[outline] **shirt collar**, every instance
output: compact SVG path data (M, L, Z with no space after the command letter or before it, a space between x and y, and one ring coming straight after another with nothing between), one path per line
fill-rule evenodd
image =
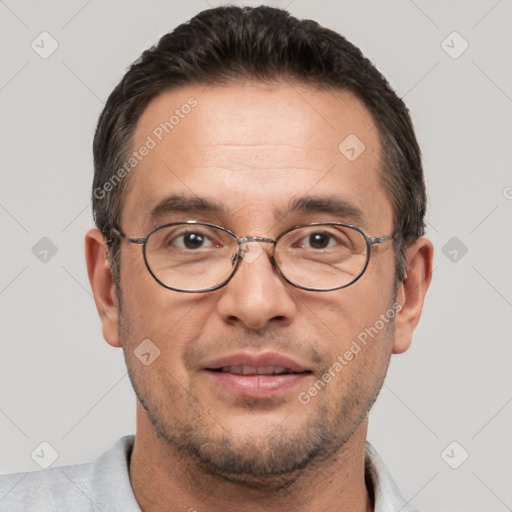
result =
M109 486L109 493L117 503L123 505L121 509L130 512L140 511L130 482L129 467L135 436L127 435L117 441L113 448L99 458L95 465L93 476L97 481L97 485L92 485L93 489L104 489L106 481L114 475L123 475L120 479L116 479L115 485ZM365 448L365 479L374 504L374 512L418 512L404 500L384 463L372 445L367 440Z
M404 500L384 463L371 444L367 440L365 450L365 476L370 495L373 496L374 508L374 512L419 512L412 507Z

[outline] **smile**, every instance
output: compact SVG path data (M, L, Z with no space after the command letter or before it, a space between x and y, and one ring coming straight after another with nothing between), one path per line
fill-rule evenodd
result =
M267 366L263 367L247 366L225 366L214 371L219 371L225 373L229 373L241 375L277 375L286 374L303 373L301 372L295 372L289 368L281 367Z
M240 352L205 362L202 367L213 382L214 387L222 389L232 394L248 398L265 398L277 396L304 382L307 377L313 374L312 370L302 363L284 355L270 352L256 353Z

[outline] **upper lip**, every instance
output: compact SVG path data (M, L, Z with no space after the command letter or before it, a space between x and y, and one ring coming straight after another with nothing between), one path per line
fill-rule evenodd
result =
M216 370L225 367L235 366L264 367L275 367L284 368L293 372L299 373L312 371L311 369L286 356L272 352L253 353L245 352L239 352L207 361L202 364L203 369L210 370Z

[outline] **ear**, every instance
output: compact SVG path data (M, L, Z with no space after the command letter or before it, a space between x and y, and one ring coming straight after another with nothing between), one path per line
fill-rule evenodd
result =
M413 332L419 321L423 307L424 299L432 278L433 246L429 240L423 237L422 236L407 248L405 252L407 268L405 280L399 284L397 294L396 302L401 305L401 309L397 313L395 319L395 341L393 347L393 354L399 354L405 352L409 347L412 341Z
M114 280L108 262L106 239L98 229L91 229L86 233L85 240L85 253L89 280L92 290L95 302L102 324L102 329L104 338L112 347L121 347L119 332L118 299L116 293Z

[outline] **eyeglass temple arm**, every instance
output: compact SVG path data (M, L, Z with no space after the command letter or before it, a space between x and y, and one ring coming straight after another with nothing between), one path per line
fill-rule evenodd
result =
M107 240L107 244L108 246L112 246L118 239L123 238L132 243L140 244L144 244L146 242L147 238L148 237L142 238L134 238L128 237L118 230L114 228L111 228L110 233L111 233L109 239Z
M370 242L372 245L375 244L381 244L387 241L394 239L394 235L388 235L390 236L376 237L370 237Z

